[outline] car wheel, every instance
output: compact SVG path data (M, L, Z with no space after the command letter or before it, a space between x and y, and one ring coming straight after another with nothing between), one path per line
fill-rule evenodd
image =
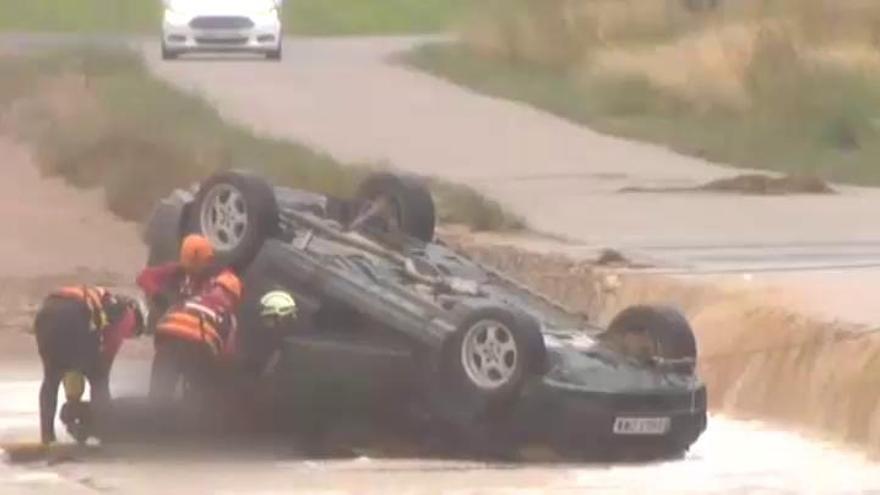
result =
M372 218L372 226L379 225L383 230L398 231L425 242L433 241L436 222L434 202L429 191L423 182L411 177L404 177L388 173L379 173L370 176L362 183L357 192L356 199L361 206L359 217L363 217L364 211L373 211Z
M546 354L539 322L527 314L505 307L489 307L476 310L464 319L443 350L437 379L432 385L434 402L443 416L458 422L474 423L489 417L500 417L509 411L509 406L517 399L522 387L529 377L543 372Z
M279 226L279 215L277 202L272 187L261 178L240 172L223 172L212 176L202 183L190 210L189 231L202 234L210 240L214 246L220 263L239 269L244 269L258 253L266 239L276 234Z
M628 355L657 363L670 363L671 369L684 373L694 372L697 355L697 345L695 336L691 327L685 316L678 310L672 307L649 305L635 305L624 309L613 319L608 328L599 338L613 348Z
M279 44L278 48L266 53L266 59L274 61L280 61L283 56L282 46Z
M163 60L172 60L177 59L179 54L172 50L170 50L163 41L161 48L161 55Z

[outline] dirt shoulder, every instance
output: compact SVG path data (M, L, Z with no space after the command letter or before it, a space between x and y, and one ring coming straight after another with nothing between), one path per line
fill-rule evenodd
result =
M0 239L0 360L4 365L14 361L36 362L36 351L32 340L28 334L36 307L47 292L63 284L78 283L97 283L110 286L129 286L146 256L136 224L121 221L106 211L104 199L100 193L75 189L60 180L41 177L30 150L25 146L0 134L0 156L4 157L0 172L0 209L4 212L0 224L5 234Z
M121 221L106 210L104 198L100 192L79 190L66 184L61 180L41 177L28 147L0 135L0 154L3 158L3 176L0 182L0 208L4 213L1 223L5 234L0 245L0 278L48 277L94 270L98 266L105 277L130 279L143 262L145 250L136 224Z

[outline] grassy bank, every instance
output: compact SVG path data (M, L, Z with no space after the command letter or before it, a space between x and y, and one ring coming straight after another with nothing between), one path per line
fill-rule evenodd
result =
M741 8L697 13L684 10L681 2L650 0L619 10L625 2L598 0L591 2L512 0L487 1L473 25L463 31L462 44L426 46L406 57L409 64L484 93L524 102L605 132L666 145L678 151L736 165L801 174L815 174L830 180L880 185L880 168L873 165L880 156L880 52L872 40L880 40L880 6L854 0L837 2L767 2L764 10L749 11L750 0L740 3ZM828 8L820 13L817 3Z
M445 31L449 28L465 5L471 0L301 0L289 1L282 11L286 29L289 34L314 35L407 33L421 33ZM158 32L161 16L161 0L28 0L0 2L0 30L25 31L148 33Z
M88 50L69 50L64 52L31 58L0 58L0 103L4 106L7 124L22 137L32 143L45 173L61 175L76 185L104 187L110 209L124 218L139 220L147 214L155 200L177 186L187 185L219 169L236 168L252 169L279 183L347 197L372 166L349 166L295 143L256 137L246 129L226 124L213 108L199 97L181 92L150 76L139 57L129 53ZM434 182L432 188L439 205L441 221L464 223L478 229L499 229L519 226L518 222L503 212L498 205L461 186Z

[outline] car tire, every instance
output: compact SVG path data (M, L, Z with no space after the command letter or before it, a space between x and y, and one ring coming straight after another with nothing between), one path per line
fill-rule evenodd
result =
M245 173L232 171L214 174L202 183L189 212L189 232L205 235L214 244L219 263L240 270L245 269L258 253L267 239L277 234L279 229L279 211L273 188L262 178Z
M413 177L405 177L389 173L377 173L366 178L357 191L356 200L361 205L371 204L380 198L388 199L395 210L389 214L393 215L396 226L391 228L386 220L384 228L390 230L398 230L410 236L425 242L431 242L434 236L436 224L436 215L434 202L430 192L423 182Z
M283 50L281 45L279 44L278 48L274 50L267 52L265 56L267 60L278 61L282 60L283 56Z
M543 373L546 357L546 352L539 322L529 315L507 307L488 307L475 310L464 318L443 349L436 378L430 386L434 408L445 420L464 425L478 424L488 419L500 419L508 413L523 387L530 377Z
M161 48L161 56L163 60L174 60L178 58L179 54L178 52L171 50L166 46L163 41Z
M616 315L600 339L619 349L627 347L621 344L626 336L636 336L636 340L641 339L651 351L651 358L659 358L682 363L672 366L675 370L684 373L693 373L697 357L697 342L693 331L686 317L677 309L669 306L651 305L636 305L626 308Z

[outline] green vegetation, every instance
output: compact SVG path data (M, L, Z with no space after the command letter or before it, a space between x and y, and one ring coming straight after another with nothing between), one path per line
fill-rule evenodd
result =
M415 33L438 32L448 30L464 6L474 0L290 0L282 10L287 34L306 35ZM143 33L157 32L160 25L162 0L10 0L0 3L0 30L29 31Z
M839 23L823 29L823 23L810 23L816 2L778 3L772 12L754 18L716 13L707 18L683 12L665 17L639 16L640 9L661 4L656 0L619 12L620 3L609 0L580 4L559 0L494 0L483 5L481 20L464 31L462 43L426 45L405 56L404 62L486 94L520 101L607 133L662 144L680 152L736 165L861 184L880 185L880 70L880 53L867 42L876 34L880 40L880 18L851 11L836 12ZM880 16L880 7L864 2L865 7ZM856 7L847 0L835 5Z
M181 92L150 76L140 58L130 53L82 49L31 58L0 57L0 114L6 113L13 128L34 145L45 173L60 174L75 185L104 188L110 208L122 217L136 220L144 218L156 200L175 187L188 185L219 169L239 168L252 169L279 183L342 196L350 195L362 178L373 166L348 166L296 143L257 137L248 130L225 123L213 108L199 97ZM478 229L499 229L519 226L519 222L505 214L498 205L461 186L432 181L433 192L438 199L441 221L464 223Z
M22 1L11 0L0 2L0 30L15 31L107 32L156 32L160 26L161 0L26 0Z
M475 0L289 0L289 6L285 7L284 16L290 33L306 35L411 33L429 33L446 31L450 29L466 6Z

